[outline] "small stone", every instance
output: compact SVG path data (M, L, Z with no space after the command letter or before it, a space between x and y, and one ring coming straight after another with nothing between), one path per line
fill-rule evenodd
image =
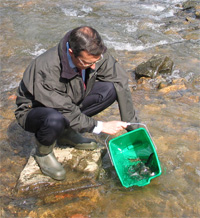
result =
M162 89L167 87L168 85L168 83L166 82L161 82L158 87L158 89Z
M141 77L138 81L137 89L151 90L152 88L151 84L149 83L150 79L151 78Z
M72 218L87 218L89 217L82 214L75 214L69 217Z
M196 17L199 18L200 18L200 11L196 11L195 14Z
M193 22L194 20L194 18L190 17L186 17L186 21L189 22Z
M170 35L177 35L178 33L174 30L170 29L170 30L165 31L165 34Z
M37 218L38 216L36 212L35 211L31 211L28 216L30 218Z
M17 96L16 95L12 95L7 98L10 100L16 100Z
M187 82L185 78L177 78L179 79L174 79L172 80L172 84L177 85L183 85Z

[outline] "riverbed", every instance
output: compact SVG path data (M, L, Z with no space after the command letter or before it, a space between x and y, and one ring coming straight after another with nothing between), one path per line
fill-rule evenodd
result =
M0 145L1 153L1 173L0 178L1 196L1 217L29 217L33 218L40 217L102 218L165 217L200 217L200 153L199 149L200 141L199 135L200 77L200 20L195 14L194 6L183 10L183 0L116 0L93 1L71 0L29 0L6 0L1 2L1 34L0 38L1 60L1 72L0 77L1 93L0 97L1 101L1 140ZM32 135L24 132L17 126L14 115L15 106L16 90L25 69L31 60L57 44L67 31L81 25L90 25L98 30L111 53L126 70L129 77L129 83L135 108L141 122L147 125L157 148L157 153L161 164L162 172L161 176L153 179L149 185L142 187L135 186L128 188L123 187L118 178L114 169L111 165L107 154L103 160L103 167L106 174L98 180L99 185L69 192L56 192L37 195L17 195L16 184L19 176L29 157L33 146ZM155 54L165 55L171 58L174 63L173 73L166 80L171 81L180 81L182 88L167 92L163 92L149 85L149 83L137 84L134 72L136 67L143 62L148 60ZM106 121L119 118L117 104L115 103L95 118ZM100 140L105 141L106 135L100 135Z

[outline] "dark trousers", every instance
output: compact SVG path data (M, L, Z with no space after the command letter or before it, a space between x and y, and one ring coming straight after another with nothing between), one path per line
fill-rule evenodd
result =
M28 113L25 126L25 130L34 133L38 141L42 144L47 146L53 144L56 139L60 136L64 129L69 127L70 124L67 118L63 116L60 112L52 108L41 107L34 108ZM93 88L89 94L81 103L80 110L85 114L90 117L95 115L105 109L113 103L117 98L115 89L113 84L109 82L96 82L93 87Z

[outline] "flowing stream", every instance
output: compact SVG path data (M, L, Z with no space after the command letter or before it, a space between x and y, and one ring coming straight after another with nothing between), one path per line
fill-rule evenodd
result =
M184 0L104 0L100 1L78 0L5 0L0 2L1 20L1 34L0 38L1 62L0 84L1 88L1 126L1 171L0 182L1 192L0 197L1 217L54 217L61 218L65 217L98 218L169 217L200 217L200 171L199 130L200 122L199 117L200 87L199 83L200 73L200 36L199 32L200 26L199 18L195 18L193 8L183 11L181 5ZM81 25L91 25L99 31L112 54L129 73L131 89L136 110L141 121L147 125L157 146L157 151L162 169L162 175L154 179L148 186L125 188L121 185L114 169L110 167L109 158L105 159L103 164L108 174L100 187L87 190L81 194L75 192L64 197L60 196L60 201L46 198L29 196L19 197L15 192L15 185L20 173L24 166L30 153L30 148L26 146L20 147L17 141L24 142L27 146L29 138L23 139L23 135L15 133L12 125L15 121L14 113L15 107L15 93L24 71L30 61L58 43L67 31ZM186 88L165 94L160 93L155 89L135 89L134 70L136 66L152 57L155 54L163 54L169 56L175 64L172 75L167 79L183 79L186 83ZM116 103L100 119L109 120L118 118Z

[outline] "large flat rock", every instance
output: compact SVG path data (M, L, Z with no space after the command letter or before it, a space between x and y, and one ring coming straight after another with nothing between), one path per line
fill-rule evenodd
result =
M101 164L101 149L92 150L94 151L77 150L73 148L65 148L63 149L59 148L55 148L54 151L55 155L60 163L63 165L67 172L66 179L62 181L58 181L54 180L47 176L43 175L38 165L35 160L33 155L31 155L28 161L20 175L16 187L18 192L22 194L29 192L29 194L34 193L39 193L54 188L65 187L65 190L78 189L82 187L87 186L94 185L97 178L98 177ZM31 153L34 154L34 149Z

